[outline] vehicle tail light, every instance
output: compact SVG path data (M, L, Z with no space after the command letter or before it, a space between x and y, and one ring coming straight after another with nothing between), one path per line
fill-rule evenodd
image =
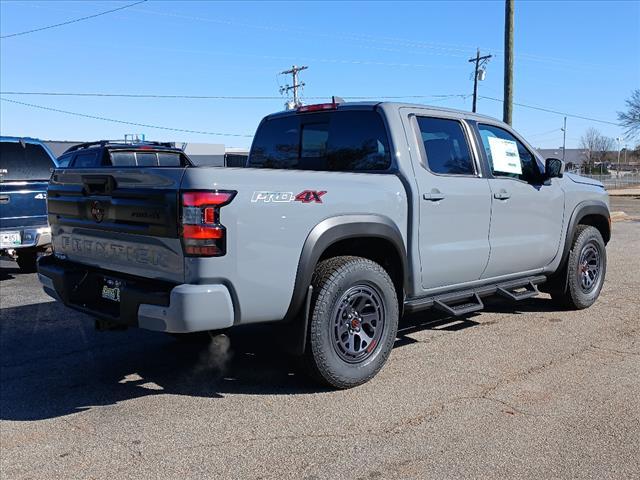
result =
M187 256L198 256L202 257L221 256L226 253L226 229L220 222L220 208L232 201L237 192L217 190L213 191L188 191L182 192L182 202L181 233L184 251Z
M324 104L318 104L308 105L302 106L297 108L297 112L301 113L308 112L327 110L331 110L336 108L336 105L332 103L326 103Z
M337 109L338 105L344 102L340 97L336 97L334 96L331 103L316 104L310 105L306 105L298 107L296 111L299 113L320 111Z

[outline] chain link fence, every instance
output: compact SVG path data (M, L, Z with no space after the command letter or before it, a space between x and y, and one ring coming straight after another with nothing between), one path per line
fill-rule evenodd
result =
M600 174L589 173L589 174L581 172L579 168L571 172L602 182L607 189L616 189L640 187L640 168L636 166L625 166L626 168L619 171L615 170Z

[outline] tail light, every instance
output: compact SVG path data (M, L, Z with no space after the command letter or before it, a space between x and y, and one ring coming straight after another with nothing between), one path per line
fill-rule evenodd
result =
M314 112L326 110L334 110L342 103L345 101L341 98L333 95L331 103L316 104L300 106L296 109L298 113L310 112Z
M184 251L187 256L198 256L202 257L221 256L226 253L226 229L220 222L220 208L232 201L237 192L230 191L213 190L215 191L182 191L182 216L181 221L182 227L181 231Z

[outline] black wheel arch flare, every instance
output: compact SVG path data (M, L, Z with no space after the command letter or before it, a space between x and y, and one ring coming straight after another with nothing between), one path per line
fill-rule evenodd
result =
M385 216L373 214L358 214L354 215L342 215L328 218L317 224L308 235L304 243L298 264L292 297L284 321L293 321L302 310L307 296L313 273L318 262L326 250L339 241L358 238L375 238L385 240L392 244L401 263L402 286L406 290L409 280L409 270L407 266L407 256L403 238L397 226L392 220Z
M565 264L569 255L573 239L576 229L579 224L588 224L593 226L599 230L606 245L610 239L611 234L610 221L610 213L606 204L600 201L594 200L588 200L580 203L574 208L570 218L565 239L562 257L559 267L560 269Z

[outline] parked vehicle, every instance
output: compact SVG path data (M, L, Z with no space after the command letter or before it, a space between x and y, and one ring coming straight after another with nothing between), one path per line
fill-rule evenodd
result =
M169 167L192 166L192 163L182 149L175 147L175 143L163 142L130 142L118 140L100 140L100 141L77 144L67 149L58 159L59 167L79 169L110 167Z
M257 129L246 168L195 168L188 165L67 169L55 171L49 189L49 213L54 232L54 255L40 259L40 278L46 292L73 308L99 317L101 326L123 325L174 333L216 331L252 323L279 322L291 350L304 356L310 371L322 382L341 389L365 383L381 369L392 349L401 315L433 307L456 317L483 309L482 297L496 294L514 302L537 295L539 284L558 301L578 310L590 306L600 293L606 273L606 244L611 236L607 193L599 182L563 173L563 163L555 158L544 161L522 137L501 121L467 112L396 103L340 103L330 102L266 116Z
M46 187L51 174L56 165L55 157L42 141L32 138L8 137L2 136L0 140L0 254L15 257L22 272L35 272L37 255L47 250L51 243L50 229L47 222L46 203Z

